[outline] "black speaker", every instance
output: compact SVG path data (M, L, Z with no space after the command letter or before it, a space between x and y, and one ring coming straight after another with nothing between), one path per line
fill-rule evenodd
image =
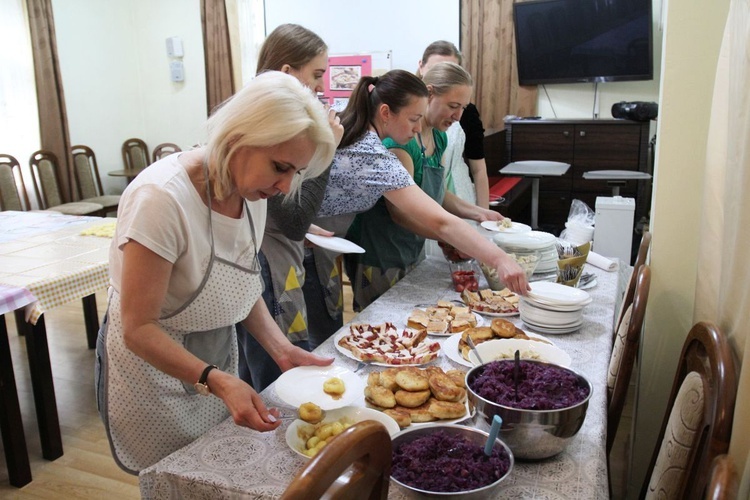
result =
M611 113L614 118L627 119L637 121L648 121L656 118L658 114L658 104L654 102L637 101L629 102L622 101L612 105Z

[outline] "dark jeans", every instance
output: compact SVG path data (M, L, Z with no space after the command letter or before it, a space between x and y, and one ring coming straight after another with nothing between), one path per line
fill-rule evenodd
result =
M339 311L335 317L331 317L325 302L325 295L327 291L321 286L315 262L314 254L310 249L306 249L304 258L305 280L302 286L307 310L308 326L308 339L310 350L314 350L343 326L343 312Z
M282 373L279 367L263 347L244 327L241 323L236 323L239 352L239 377L254 387L255 391L260 392L277 379ZM273 313L273 304L274 296L268 261L260 251L259 258L261 266L261 276L264 283L264 289L261 296L269 310ZM304 349L310 350L307 341L301 341L294 344Z

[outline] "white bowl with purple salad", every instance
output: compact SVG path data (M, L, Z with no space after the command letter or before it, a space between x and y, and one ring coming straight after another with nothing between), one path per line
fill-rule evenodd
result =
M468 399L474 410L474 424L478 429L489 430L494 416L499 415L503 421L499 436L510 447L515 458L521 460L536 460L548 458L562 452L568 443L577 433L583 424L593 388L587 379L572 369L536 360L519 360L517 372L515 359L493 361L473 368L466 375Z
M393 457L391 472L391 485L406 491L408 495L445 499L495 498L498 490L513 468L514 460L511 450L500 438L496 439L490 456L485 455L484 448L489 436L488 432L466 426L446 424L428 424L418 427L405 429L394 436L392 441Z

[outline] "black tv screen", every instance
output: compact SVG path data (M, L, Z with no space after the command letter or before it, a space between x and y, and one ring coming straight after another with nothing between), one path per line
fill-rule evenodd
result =
M555 83L653 80L652 21L651 0L540 0L513 4L519 84L524 85Z

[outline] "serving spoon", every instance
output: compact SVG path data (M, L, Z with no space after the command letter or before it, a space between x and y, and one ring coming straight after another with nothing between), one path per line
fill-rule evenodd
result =
M474 353L476 355L477 359L481 365L485 364L482 359L478 352L478 351L470 335L467 335L466 338L468 344L471 349Z

